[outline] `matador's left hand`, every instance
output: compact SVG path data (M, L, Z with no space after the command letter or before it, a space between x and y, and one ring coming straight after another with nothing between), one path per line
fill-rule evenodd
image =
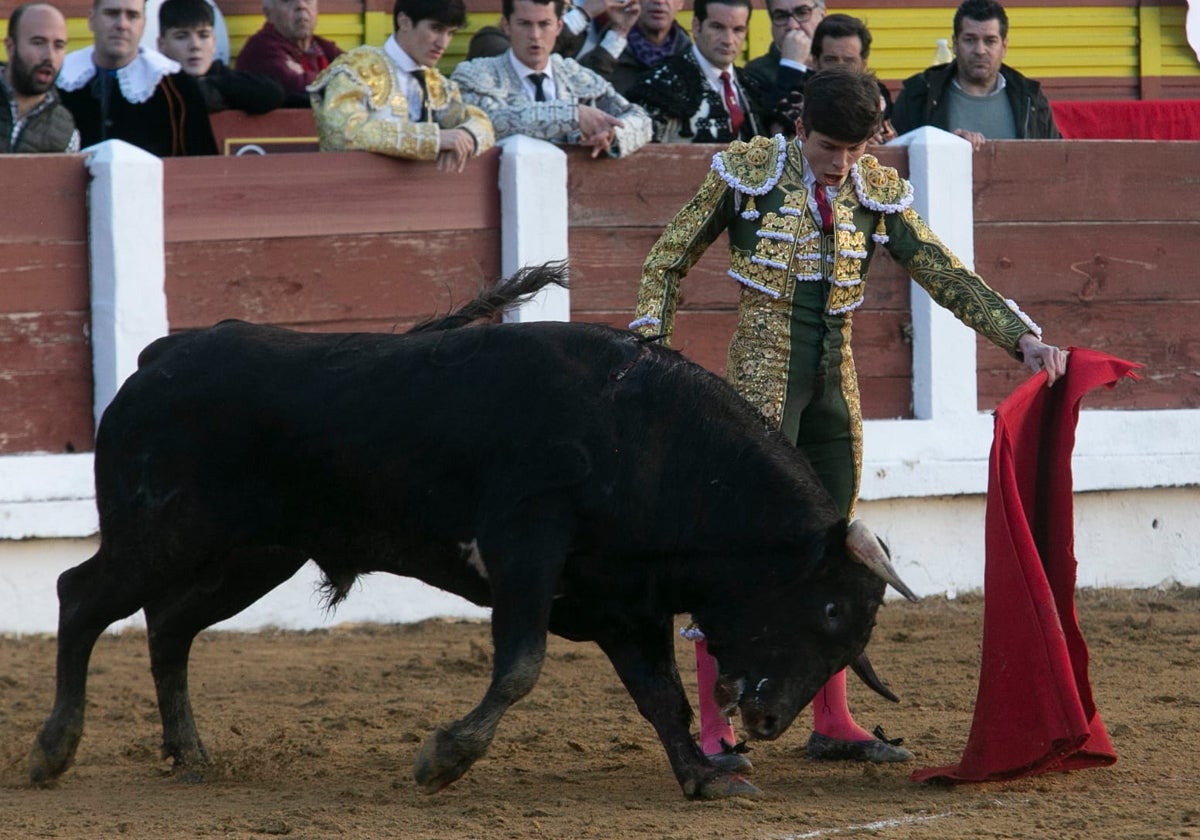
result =
M1068 352L1057 347L1045 344L1032 333L1025 333L1018 342L1018 346L1022 353L1024 362L1035 373L1045 369L1047 376L1047 386L1052 386L1059 377L1066 373L1068 358Z

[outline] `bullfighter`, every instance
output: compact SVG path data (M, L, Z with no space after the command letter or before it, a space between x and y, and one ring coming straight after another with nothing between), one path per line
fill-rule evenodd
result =
M737 328L728 352L727 378L762 413L767 422L808 454L819 476L847 518L853 517L862 460L862 424L857 378L850 345L852 315L864 301L868 266L877 244L883 246L935 300L980 334L1036 371L1047 370L1049 385L1066 371L1067 353L1041 341L1041 330L1011 301L998 294L948 250L912 208L913 187L865 150L881 119L878 84L873 75L831 69L814 75L807 86L795 141L765 136L732 143L718 155L698 192L670 222L645 259L632 329L671 338L682 278L723 230L729 230L730 276L742 285ZM913 755L903 747L872 735L856 723L847 707L844 671L834 676L813 701L814 730L806 747L810 760L908 761ZM732 727L711 695L716 670L701 638L697 638L702 750L720 767L746 773L752 764L736 746Z

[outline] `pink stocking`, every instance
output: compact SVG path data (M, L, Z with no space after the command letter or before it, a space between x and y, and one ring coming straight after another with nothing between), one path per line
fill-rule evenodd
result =
M836 740L857 741L873 740L873 736L855 722L848 708L846 689L846 671L842 670L829 679L812 701L814 729L817 733Z
M736 737L730 721L721 711L713 697L713 692L717 678L716 662L707 650L706 640L700 639L695 642L695 646L700 715L700 741L703 752L708 755L722 752L721 739L732 745L736 742Z

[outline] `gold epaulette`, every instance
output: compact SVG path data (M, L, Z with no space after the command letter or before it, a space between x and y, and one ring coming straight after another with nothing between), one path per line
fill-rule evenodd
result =
M369 46L363 46L351 50L339 56L325 72L325 76L331 76L339 71L348 72L368 88L373 106L380 109L388 103L393 85L389 59L382 49Z
M858 199L865 206L878 212L891 213L901 212L909 207L913 200L913 189L910 183L899 176L895 168L882 165L873 155L863 155L852 171L853 179Z
M733 190L750 195L763 195L775 186L782 174L786 157L786 141L780 134L773 137L757 136L748 141L734 141L725 150L714 155L711 166Z

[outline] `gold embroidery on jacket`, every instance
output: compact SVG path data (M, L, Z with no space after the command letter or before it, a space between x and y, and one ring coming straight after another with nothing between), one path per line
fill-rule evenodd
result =
M787 299L773 299L747 287L740 296L737 328L729 349L727 365L727 379L741 395L761 412L772 429L781 427L791 341L791 302Z
M853 489L848 519L853 520L860 487L863 459L863 437L861 399L851 344L853 313L848 313L843 320L842 327L840 375L842 396L848 411L854 474Z

